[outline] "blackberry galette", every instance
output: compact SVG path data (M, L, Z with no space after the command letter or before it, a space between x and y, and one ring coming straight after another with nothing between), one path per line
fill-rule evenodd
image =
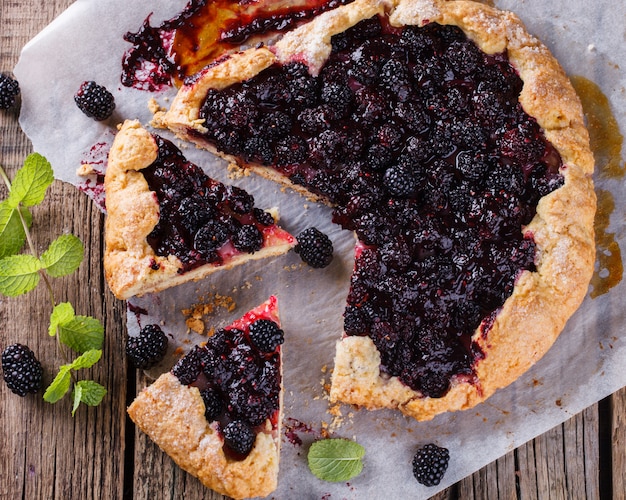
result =
M325 13L286 35L273 45L259 46L221 58L185 82L169 110L154 117L182 137L334 207L333 221L357 234L355 265L344 315L344 335L338 343L330 399L372 408L397 408L416 419L428 419L441 412L470 408L519 377L548 350L585 296L594 261L593 220L596 202L591 177L594 167L580 104L566 75L546 47L528 33L515 15L471 1L413 0L390 1L359 0Z
M277 301L273 295L269 300L249 312L226 328L217 330L203 346L197 346L179 360L170 372L164 374L140 393L128 409L131 419L143 431L182 468L197 477L206 486L220 493L237 499L269 495L277 487L282 407L282 379L281 346L285 337L280 325Z
M188 161L171 142L159 136L151 134L136 121L127 121L121 127L110 150L105 178L107 217L106 222L104 266L107 280L114 294L122 299L157 291L191 280L202 278L219 269L228 269L253 259L259 259L287 252L295 243L295 238L277 226L275 210L265 211L255 207L253 197L241 188L225 185L207 176L201 168Z

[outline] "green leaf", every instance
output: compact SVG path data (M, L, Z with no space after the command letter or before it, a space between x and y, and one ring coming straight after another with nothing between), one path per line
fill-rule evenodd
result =
M41 255L40 259L44 268L46 269L47 273L53 277L58 277L68 275L75 271L83 260L84 250L83 244L79 238L70 234L66 234L59 237L51 243L48 249Z
M71 304L67 302L56 305L52 313L50 318L49 333L50 336L55 336L57 332L57 328L61 325L67 324L75 317L75 313L73 308Z
M0 203L0 258L16 254L21 250L26 240L26 234L22 223L20 219L18 209L11 207L5 200ZM25 206L20 209L28 228L32 221L32 217L29 211Z
M61 399L66 394L70 387L71 381L71 365L61 365L59 372L51 384L46 390L43 397L48 403L55 403Z
M320 479L331 482L337 482L346 481L360 474L363 468L362 459L365 453L365 449L357 443L347 439L336 438L321 440L313 443L310 448L308 454L308 464L311 471L314 475Z
M77 370L90 367L97 363L101 357L102 351L98 349L93 349L86 352L77 358L69 365L71 369Z
M58 329L61 342L77 352L82 353L92 350L96 350L101 348L104 340L104 327L97 319L87 316L75 316L68 321L58 324Z
M0 260L0 293L9 296L17 296L28 292L35 288L39 282L40 276L38 272L41 268L41 264L38 258L31 255L24 254L22 255L11 255Z
M72 393L73 399L72 415L73 417L80 404L82 396L82 385L81 387L78 383L74 385L73 395Z
M41 155L37 153L32 153L26 159L22 168L18 170L14 179L12 185L7 201L9 205L15 208L21 203L26 206L33 206L42 202L45 196L46 191L54 179L53 171L49 162Z
M90 380L83 380L75 384L75 391L77 388L81 391L80 401L90 406L98 406L101 402L107 392L106 388L97 382Z

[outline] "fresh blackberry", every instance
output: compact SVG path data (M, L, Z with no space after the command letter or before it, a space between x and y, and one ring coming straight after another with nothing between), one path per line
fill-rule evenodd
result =
M276 160L277 166L287 166L301 163L308 157L308 145L305 139L298 136L286 136L278 141L275 148Z
M208 422L212 422L216 420L224 408L224 404L219 394L215 389L208 388L201 391L200 394L203 400L205 407L205 417Z
M329 265L333 257L333 246L331 241L328 236L314 227L303 230L297 238L297 243L294 249L300 256L303 261L312 267L317 268L323 268Z
M196 381L202 369L202 349L196 345L192 350L177 362L172 369L172 373L178 378L181 384L188 385Z
M223 429L223 433L225 444L234 452L239 455L245 456L252 450L256 437L252 429L244 422L240 420L234 420L227 424Z
M41 364L36 358L32 350L24 345L18 343L7 346L3 351L1 358L4 381L12 392L22 397L26 396L27 393L35 393L41 388L43 371Z
M249 213L252 209L254 205L254 200L253 196L244 190L235 186L231 186L229 194L227 200L228 205L235 213L240 214L245 214Z
M259 319L250 325L249 332L250 340L260 351L270 353L275 351L278 346L284 342L284 333L273 320Z
M129 337L126 344L126 354L137 368L144 369L150 368L163 359L168 345L168 339L160 327L154 323L143 327L137 337Z
M263 235L255 225L248 224L244 224L232 237L233 244L236 249L242 252L253 253L261 249L264 241Z
M297 120L303 132L310 134L314 134L323 130L330 128L331 124L332 114L331 109L329 105L322 105L312 108L307 108L300 112L297 118Z
M338 109L347 108L352 100L352 93L350 89L346 84L333 82L323 85L321 92L321 98L323 102Z
M0 76L0 109L8 109L12 107L15 103L17 94L19 96L20 90L19 83L8 75L3 73Z
M413 195L417 187L417 180L413 170L404 165L398 164L387 169L384 175L384 185L392 196L403 198Z
M243 157L248 161L255 161L263 165L271 165L273 158L273 151L270 142L265 138L253 136L245 140L243 144Z
M98 121L102 121L108 119L112 114L115 108L115 103L113 95L104 87L99 85L93 81L87 81L82 83L75 95L74 99L79 109L87 116L93 118Z
M229 236L228 227L220 222L214 220L210 220L199 229L196 234L194 240L194 247L203 257L207 258L211 256L225 243Z
M429 443L420 448L415 455L413 459L413 473L418 482L427 486L434 486L439 484L447 469L450 457L448 449L440 447L432 443Z
M204 224L214 216L215 210L211 203L206 198L199 196L191 196L193 197L183 199L179 207L178 212L180 218L183 226L191 233L195 232Z
M277 139L282 137L290 131L292 127L292 120L289 114L279 111L269 111L262 116L261 121L261 132L269 139Z
M264 226L271 226L275 224L275 220L271 213L255 207L253 210L253 214L255 218L258 222Z

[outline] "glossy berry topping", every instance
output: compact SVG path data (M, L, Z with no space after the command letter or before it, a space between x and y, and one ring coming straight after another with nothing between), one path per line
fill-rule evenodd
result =
M455 379L472 381L475 362L483 356L474 334L487 335L494 316L512 292L519 273L535 270L535 242L524 230L534 216L539 199L563 185L561 158L534 119L525 113L517 98L524 84L505 54L486 55L457 27L432 23L422 27L393 28L385 18L376 16L331 38L332 52L317 76L306 76L301 63L276 64L247 81L208 94L200 113L210 131L203 137L223 151L267 165L334 204L333 221L357 234L359 241L345 315L346 334L369 336L381 354L381 369L427 397L443 397ZM268 112L281 113L283 126L292 128L278 136L263 134L262 122ZM312 249L310 262L326 263L326 252ZM296 251L309 256L301 236ZM256 141L263 149L250 148Z
M10 108L15 104L16 98L19 95L20 91L19 83L14 79L8 75L0 72L0 109L4 109L6 110Z
M1 358L3 374L4 379L8 387L13 393L23 397L30 393L35 393L41 388L43 371L41 364L36 358L32 350L24 345L18 343L7 346L3 351Z
M99 85L93 81L87 81L82 83L78 90L74 96L74 100L78 107L85 115L98 121L102 121L108 119L112 114L115 108L114 96L104 87Z
M255 435L262 430L268 418L273 426L277 422L280 400L281 381L280 362L280 346L284 340L284 333L270 315L256 312L247 319L238 321L235 325L215 332L202 347L197 346L177 362L172 371L182 384L197 387L204 402L206 419L210 422L217 421L221 427L228 449L239 459L248 454L247 446L254 442Z
M186 159L180 150L169 141L158 136L154 136L158 146L158 158L154 163L142 171L151 191L155 192L159 203L159 221L147 238L155 253L160 256L174 255L182 262L181 273L208 263L219 265L233 253L254 253L264 246L264 235L275 224L272 215L254 207L254 198L244 190L235 186L229 187L210 178L200 168Z
M429 487L438 485L443 477L448 467L450 455L448 449L440 447L431 443L425 445L418 450L415 455L412 462L414 476L419 483Z
M305 230L300 233L297 238L297 244L294 248L294 251L299 254L302 260L313 268L322 268L326 267L331 263L333 256L333 246L329 237L314 227Z
M135 367L142 369L150 368L162 360L167 349L168 344L168 340L165 334L159 326L155 324L151 324L141 328L139 335L135 337L128 337L126 345L126 354L133 363Z

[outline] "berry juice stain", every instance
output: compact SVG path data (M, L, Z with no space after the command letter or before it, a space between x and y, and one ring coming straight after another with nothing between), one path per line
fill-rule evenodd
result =
M623 136L619 129L618 123L612 112L609 100L597 84L581 76L571 76L571 81L581 101L590 137L590 145L595 157L596 169L600 177L608 179L622 179L626 172L626 164L622 159ZM594 226L597 247L596 270L591 281L592 290L590 295L593 299L604 294L621 282L623 275L623 266L620 246L615 238L615 234L608 231L611 215L615 209L615 203L612 193L606 190L596 189L598 203Z
M327 10L348 3L353 0L261 0L257 1L241 0L191 0L180 14L156 27L150 26L150 15L136 33L128 32L123 36L133 46L125 52L122 63L123 69L121 80L125 86L153 92L183 81L185 77L192 75L224 54L238 50L243 43L253 44L259 41L260 37L289 30Z

